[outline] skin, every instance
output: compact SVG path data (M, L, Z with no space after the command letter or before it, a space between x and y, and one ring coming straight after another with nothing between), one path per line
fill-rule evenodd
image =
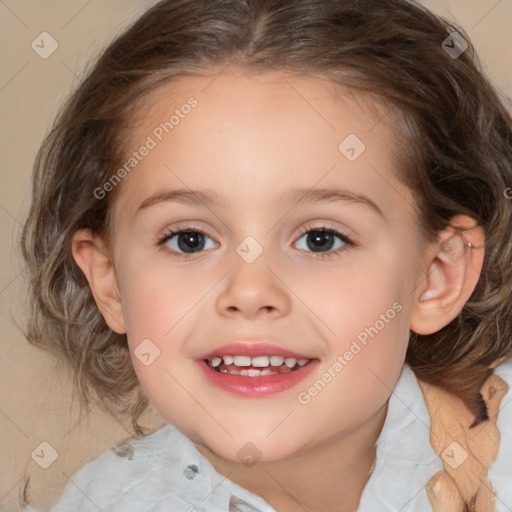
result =
M155 128L193 95L199 103L123 180L114 208L112 249L85 229L74 234L73 255L87 277L100 310L113 331L127 333L133 364L143 389L162 416L190 438L221 474L266 499L279 512L302 509L355 511L375 457L375 444L386 416L388 399L402 371L410 328L420 333L435 332L456 316L476 284L483 257L483 233L476 228L464 233L464 239L455 234L462 251L457 259L447 256L440 244L455 235L452 227L440 233L439 242L422 247L415 225L414 196L397 178L397 160L392 151L396 134L378 114L383 110L318 79L269 72L254 76L232 66L217 75L187 77L156 92L142 105L131 135L131 148L138 149ZM293 388L267 398L245 398L209 386L194 362L198 355L232 342L260 339L319 359L315 372ZM372 325L396 303L402 310L306 405L299 402L297 393L305 391L345 353L359 333ZM283 194L295 187L310 189L338 187L369 198L378 206L382 215L361 202L343 201L299 204L282 200ZM165 188L209 189L224 197L224 203L211 205L162 202L136 212L143 200ZM159 247L156 242L170 229L179 230L178 225L207 233L205 249L187 260L176 256L177 239ZM325 259L308 247L306 229L332 228L350 237L357 244L332 255L344 243L338 238ZM367 147L355 161L349 161L337 147L350 134L355 134ZM235 250L248 235L254 238L264 251L253 263L246 263ZM147 337L160 349L160 356L145 367L132 352ZM262 455L257 465L247 467L236 453L250 441ZM470 218L458 216L453 225L472 227ZM472 242L475 248L467 251L465 242Z

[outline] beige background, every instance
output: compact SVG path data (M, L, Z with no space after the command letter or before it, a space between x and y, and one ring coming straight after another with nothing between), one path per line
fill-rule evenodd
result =
M64 95L77 83L90 56L96 55L101 47L155 1L149 0L43 0L0 0L0 60L1 158L0 173L0 330L1 356L0 379L0 512L15 511L21 479L24 471L31 475L31 500L42 511L48 510L58 499L68 480L80 467L97 456L115 442L128 436L129 432L120 424L94 407L81 418L72 400L71 380L65 368L57 368L53 359L28 344L15 324L24 322L23 303L25 283L18 246L19 228L24 219L29 197L31 168L36 151ZM424 0L425 5L461 24L467 31L476 47L488 74L504 93L512 98L512 63L510 59L512 44L512 0ZM58 43L58 48L48 59L42 59L31 49L31 42L43 31L49 32ZM31 453L43 442L47 442L57 451L58 457L48 469L42 469L31 457ZM149 413L145 425L158 425L158 415Z

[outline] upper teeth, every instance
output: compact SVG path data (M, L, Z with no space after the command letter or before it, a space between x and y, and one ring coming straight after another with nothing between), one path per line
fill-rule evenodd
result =
M216 367L217 366L222 362L222 358L215 356L211 361L212 366Z
M285 358L281 356L258 356L254 357L244 356L224 356L222 357L216 356L211 359L211 365L215 367L219 366L223 360L226 365L234 364L235 366L244 367L252 366L257 367L266 367L270 364L272 366L280 366L284 363L287 367L292 368L297 364L300 366L306 365L311 360L307 359Z

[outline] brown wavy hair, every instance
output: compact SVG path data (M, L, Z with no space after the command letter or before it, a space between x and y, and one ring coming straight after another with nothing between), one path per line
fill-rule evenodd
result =
M415 3L404 0L171 0L159 2L109 45L90 68L84 80L67 99L35 159L31 208L22 233L22 251L28 267L30 307L26 336L30 343L50 351L71 367L81 404L86 406L99 396L103 409L129 415L136 435L146 435L137 421L148 405L130 360L126 336L115 333L107 325L97 307L85 277L71 255L71 238L78 229L87 228L109 240L112 205L122 185L98 200L93 191L110 179L126 157L129 128L144 97L164 84L189 74L206 74L234 63L254 73L275 70L325 78L394 110L403 146L399 175L416 196L418 231L425 242L434 240L456 214L469 214L486 233L484 264L478 284L458 317L438 332L424 337L411 333L406 359L418 378L441 387L460 397L474 414L476 424L488 418L486 408L478 389L492 372L489 365L510 354L512 335L512 201L506 198L506 191L512 184L511 118L497 92L484 76L465 31ZM441 45L455 29L470 45L459 57L453 59Z

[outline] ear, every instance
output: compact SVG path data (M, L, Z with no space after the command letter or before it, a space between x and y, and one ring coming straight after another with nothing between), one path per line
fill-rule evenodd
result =
M476 225L475 220L466 215L457 215L452 220L447 228L439 234L438 242L430 244L425 252L426 256L425 270L422 276L423 285L418 287L415 296L415 301L411 311L410 322L410 329L414 332L421 335L431 334L438 331L456 318L471 295L479 279L484 258L484 249L485 237L483 229Z
M72 240L72 254L77 264L85 275L87 279L96 303L106 322L112 330L120 334L126 333L126 329L122 309L122 305L117 286L115 270L107 245L100 237L93 235L90 229L80 229L74 233Z

